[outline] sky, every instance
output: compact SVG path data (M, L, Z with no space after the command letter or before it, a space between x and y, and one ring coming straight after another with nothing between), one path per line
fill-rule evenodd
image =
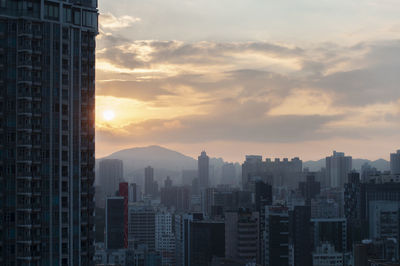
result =
M96 157L102 157L121 149L151 145L160 145L194 157L204 150L212 157L222 157L228 161L243 161L246 154L257 154L269 157L299 157L304 160L316 160L329 155L333 150L342 151L354 158L388 159L390 153L400 148L400 4L398 0L148 0L99 0L100 22L96 56Z

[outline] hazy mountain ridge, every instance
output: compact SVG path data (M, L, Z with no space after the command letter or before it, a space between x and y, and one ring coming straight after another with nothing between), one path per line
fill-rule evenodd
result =
M155 178L158 180L163 180L166 176L170 176L174 179L180 176L183 169L188 170L197 170L197 159L188 156L176 151L159 146L153 145L154 146L130 148L118 151L110 155L96 160L97 164L101 159L121 159L124 163L124 172L125 177L133 177L140 178L144 176L144 168L150 165L155 169ZM372 161L364 159L353 159L353 169L360 170L362 165L366 162L382 171L389 170L389 162L383 159ZM303 162L303 167L308 168L312 171L317 171L324 167L325 167L325 158L317 161L307 161ZM225 161L221 158L210 158L210 165L214 166L214 176L220 176L220 170Z

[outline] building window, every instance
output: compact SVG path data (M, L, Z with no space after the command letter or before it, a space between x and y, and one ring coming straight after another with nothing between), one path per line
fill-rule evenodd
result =
M74 24L76 25L80 25L81 23L81 14L80 10L76 9L75 9L73 13Z
M57 20L59 19L59 8L58 4L52 3L45 3L45 17L46 19Z
M68 23L72 23L72 11L70 7L64 7L63 10L63 18L64 22Z

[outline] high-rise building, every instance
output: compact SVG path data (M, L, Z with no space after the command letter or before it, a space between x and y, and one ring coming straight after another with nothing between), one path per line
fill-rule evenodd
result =
M164 206L168 208L174 208L178 211L188 211L190 208L190 188L185 186L180 187L174 186L170 187L165 187L161 189L160 194L160 203Z
M119 183L123 182L123 161L116 159L105 159L99 162L99 180L100 184L99 184L104 192L106 197L109 196L115 196L115 194L119 189Z
M176 247L176 266L197 266L210 265L213 257L225 257L225 225L223 221L219 221L205 220L202 214L198 213L190 213L186 214L181 214L175 215L175 225Z
M263 180L267 179L268 174L264 171L264 167L262 159L262 156L254 155L246 155L245 161L242 165L242 188L246 190L252 189L251 188L251 184L256 180Z
M366 239L355 245L353 250L354 266L375 265L399 265L398 240L395 238L389 238L385 239L369 240Z
M391 174L400 174L400 150L396 150L398 151L395 153L391 153L390 156L390 166Z
M168 175L164 182L164 186L165 188L169 188L172 187L173 182L172 181Z
M176 266L190 266L190 260L189 256L190 246L188 242L189 238L191 223L198 220L203 220L203 215L200 213L184 213L175 215L175 250Z
M400 235L400 201L386 201L374 200L369 202L369 223L369 238L372 239L389 239L387 238L399 239Z
M162 210L158 210L155 216L155 250L161 254L162 260L162 265L175 265L175 247L174 224L174 214L169 211L160 209Z
M311 217L314 218L336 218L340 217L340 209L339 204L333 199L320 198L313 200L312 198L311 203Z
M129 194L129 184L126 182L124 182L119 184L119 196L124 198L124 248L128 248L128 212Z
M191 223L190 228L190 234L188 239L188 243L190 248L189 253L189 265L194 266L199 266L210 265L213 257L225 257L225 237L224 222L220 221L202 220L204 221L195 221Z
M241 208L253 208L252 197L252 192L248 191L233 190L229 189L228 190L219 188L209 188L202 191L201 196L201 202L202 212L207 216L212 216L215 214L223 215L222 214L227 211L235 211Z
M137 247L139 245L147 245L147 250L151 251L155 251L155 211L153 207L142 203L130 203L128 209L128 246L131 248Z
M299 189L301 193L301 194L305 199L308 205L312 204L311 203L311 199L314 199L320 192L320 182L315 181L315 174L313 174L309 173L306 178L306 182L300 182L299 185Z
M312 255L313 259L313 263L309 265L328 266L341 266L345 265L344 255L342 252L338 252L332 244L328 242L324 242L317 246L316 248Z
M182 185L187 186L191 186L194 179L197 178L198 172L197 170L182 170Z
M237 259L246 262L260 263L260 228L259 213L244 209L237 211L229 211L225 213L225 257L231 259Z
M200 156L198 158L198 170L199 186L200 190L205 189L209 187L209 158L206 153L205 151L202 151Z
M313 244L314 250L323 244L328 242L333 245L336 252L346 253L347 249L347 222L345 218L319 218L315 219L311 219L313 235Z
M256 181L255 186L255 210L259 212L263 211L264 206L273 204L272 203L273 198L272 191L272 185L266 183L262 181Z
M153 195L154 193L154 169L150 166L149 166L145 168L144 189L144 194L147 195Z
M347 176L350 171L351 171L352 167L352 157L350 156L345 156L345 154L341 152L339 152L333 151L333 155L328 157L326 157L326 169L327 179L330 180L330 186L334 188L343 188L344 185L347 180Z
M297 156L289 161L286 157L281 161L278 157L273 161L269 158L262 162L262 156L252 155L247 155L245 161L242 165L242 185L243 189L248 190L253 190L254 183L259 180L268 183L277 187L281 186L284 187L295 188L301 176L302 172L302 162Z
M97 0L67 1L42 1L38 0L24 1L2 0L0 4L0 181L0 193L5 200L0 201L0 247L0 265L90 265L94 254L94 206L93 202L94 192L93 184L94 180L95 148L94 142L95 128L95 38L97 34Z
M359 173L353 172L348 174L348 181L345 185L344 196L344 214L347 220L348 224L348 228L349 248L352 248L352 243L359 242L367 236L367 231L365 217L365 211L363 208L363 204L365 204L364 191L363 186L360 181L360 177Z
M125 220L124 207L124 197L108 197L106 200L106 215L105 226L105 246L106 250L110 250L123 249L125 240L124 237L124 224Z
M300 266L305 266L312 265L312 250L311 227L311 206L294 206L293 210L289 211L289 224L290 228L289 232L290 238L290 245L292 249L292 254L293 261L289 265Z
M135 202L139 201L139 196L140 192L138 187L136 183L130 183L128 189L128 202Z
M287 207L279 206L265 206L265 218L264 227L262 230L264 231L263 235L262 256L263 261L263 265L269 266L278 265L289 265L289 213Z
M234 164L232 163L224 163L222 167L222 175L220 183L222 184L235 185L237 184L236 175L236 169Z
M352 239L350 242L355 242L367 238L391 236L395 236L398 229L396 225L398 220L399 211L398 207L400 203L400 180L397 175L384 174L373 176L369 176L366 183L360 183L359 176L355 173L349 174L349 181L346 185L345 190L345 211L346 217L349 223L349 234ZM383 231L381 225L385 228Z

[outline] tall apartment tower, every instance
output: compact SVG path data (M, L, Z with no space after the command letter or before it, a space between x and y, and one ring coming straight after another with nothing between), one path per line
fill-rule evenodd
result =
M241 260L241 261L249 263L260 263L260 217L258 212L253 212L248 209L241 209L238 211L227 211L225 214L225 254L226 258Z
M98 16L97 0L18 0L0 0L0 199L0 265L92 265L94 250L94 195L95 137L95 38L98 32L97 20Z
M391 153L390 156L390 166L391 174L400 174L400 150L396 150L398 151L395 153Z
M281 206L265 206L265 212L264 210L265 217L265 221L263 231L263 243L262 247L263 253L262 255L263 265L269 266L278 265L289 265L289 212L288 208Z
M115 196L115 194L119 189L119 183L123 182L123 161L118 159L105 159L99 162L99 179L100 185L106 196Z
M106 215L105 224L105 248L108 250L112 250L121 249L125 248L125 216L126 214L124 210L125 208L125 197L107 197L106 202L106 206L105 211Z
M200 190L205 189L209 187L209 158L206 153L205 151L202 151L200 156L198 158L198 170L199 184Z
M145 185L144 184L145 195L152 195L154 191L154 168L153 168L150 166L149 166L145 168L145 177L144 181Z
M329 181L330 179L330 186L334 188L343 188L345 183L346 183L348 174L351 171L352 167L352 157L350 156L345 156L345 154L341 152L338 152L334 151L332 156L326 157L326 165L327 177Z

